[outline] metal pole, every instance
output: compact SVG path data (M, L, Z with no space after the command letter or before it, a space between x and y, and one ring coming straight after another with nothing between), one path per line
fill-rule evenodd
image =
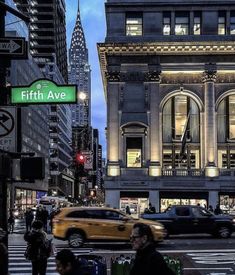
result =
M3 240L3 242L8 248L8 233L7 212L7 179L4 175L0 180L0 225L7 234ZM6 69L9 62L9 60L7 60L3 55L3 58L1 58L0 67L0 91L4 93L5 91L6 93ZM5 37L5 17L6 13L2 8L0 11L0 37ZM7 267L7 271L8 269L8 258L6 263ZM0 2L5 3L5 0L0 0ZM1 98L5 97L5 95L1 95ZM3 158L2 161L4 161Z

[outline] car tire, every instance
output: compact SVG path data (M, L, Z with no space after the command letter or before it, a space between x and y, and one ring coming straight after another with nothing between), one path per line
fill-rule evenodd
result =
M78 248L83 246L84 242L84 236L79 232L73 232L69 234L68 239L68 243L70 247L74 248Z
M223 239L231 237L231 229L230 231L229 227L225 226L222 226L218 228L217 234L219 238L225 238Z

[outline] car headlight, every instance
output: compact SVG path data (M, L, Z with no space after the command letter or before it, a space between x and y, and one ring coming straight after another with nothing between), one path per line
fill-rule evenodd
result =
M235 223L235 218L234 219L233 217L232 222Z
M152 225L152 227L156 230L163 230L165 228L163 226L159 224L160 225Z

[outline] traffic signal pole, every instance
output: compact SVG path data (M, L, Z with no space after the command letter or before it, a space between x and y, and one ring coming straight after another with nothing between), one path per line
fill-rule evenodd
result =
M7 208L7 179L4 175L3 171L0 171L0 175L2 174L3 174L2 178L1 175L0 178L0 226L6 233L6 235L3 240L3 242L8 248L8 235ZM6 76L7 66L9 62L3 55L3 58L1 58L0 67L0 101L1 99L0 105L5 101L6 83ZM0 9L0 37L5 37L5 18L6 12L4 9ZM8 269L8 259L6 263L7 267L7 271ZM5 0L0 0L3 3L5 3ZM3 157L2 160L3 162Z

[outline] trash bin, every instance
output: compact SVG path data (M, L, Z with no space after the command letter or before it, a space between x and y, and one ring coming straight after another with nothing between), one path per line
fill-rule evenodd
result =
M133 260L133 259L128 256L126 258L124 255L120 255L120 256L115 258L111 258L111 275L129 275L130 273L131 267Z
M89 255L79 255L77 256L78 268L78 274L81 275L107 275L107 267L106 260L104 257L95 255Z
M170 268L174 271L176 275L183 275L183 269L181 260L177 258L176 259L171 257L167 255L163 255L164 259L169 267Z

